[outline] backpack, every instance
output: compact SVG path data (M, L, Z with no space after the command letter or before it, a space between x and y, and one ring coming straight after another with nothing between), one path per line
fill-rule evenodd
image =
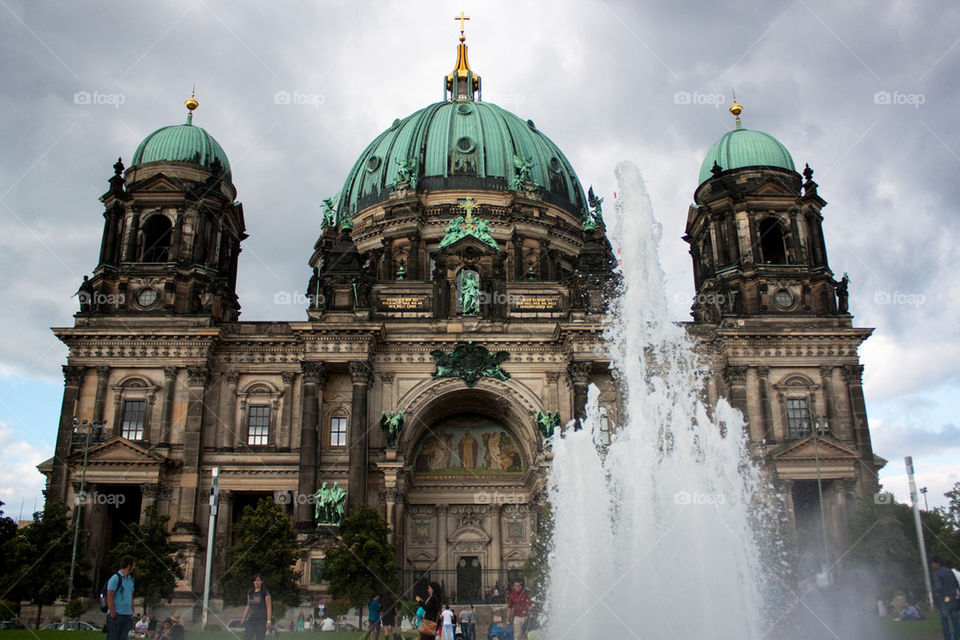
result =
M107 580L104 585L99 596L99 607L102 612L109 612L107 593L108 595L108 588L109 582L113 575L112 575ZM116 593L122 592L123 586L123 576L118 571L115 575L119 576L118 581L118 585Z

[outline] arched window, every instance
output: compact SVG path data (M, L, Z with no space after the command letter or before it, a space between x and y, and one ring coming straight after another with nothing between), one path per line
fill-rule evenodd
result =
M169 254L172 232L172 225L166 216L158 214L150 217L144 224L142 228L143 238L143 248L141 258L141 262L165 262L169 260Z
M760 238L761 260L763 264L787 264L787 251L785 234L782 226L779 221L774 218L767 218L759 222L758 230Z

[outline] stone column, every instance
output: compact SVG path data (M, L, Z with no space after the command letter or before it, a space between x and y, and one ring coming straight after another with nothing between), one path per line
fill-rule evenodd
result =
M567 368L567 372L573 388L573 393L575 430L579 430L583 425L582 423L586 416L587 390L589 382L589 378L592 367L592 363L588 361L574 361L569 364Z
M490 561L490 569L498 572L498 577L502 571L501 530L501 520L500 505L491 503L488 507L491 513L490 522L490 530L489 534L491 538Z
M231 536L230 529L232 514L232 504L234 496L234 492L230 490L225 490L221 489L219 495L219 501L216 528L215 531L215 541L214 568L220 576L225 569L225 556L223 551L231 545Z
M828 427L831 436L840 440L848 440L852 439L849 430L845 429L839 418L833 383L833 374L835 367L832 365L822 365L820 369L825 405L825 409Z
M175 393L175 386L177 374L176 367L169 366L161 368L164 376L162 406L161 410L160 431L158 442L159 445L169 445L169 439Z
M136 252L137 236L139 232L139 228L140 210L132 207L129 216L129 226L124 241L122 250L121 261L128 262L136 260Z
M863 365L844 365L842 372L848 390L853 437L861 457L861 475L864 482L863 489L868 492L876 492L877 480L873 464L874 458L868 425L864 394L862 384Z
M365 361L351 361L349 367L353 386L351 416L348 435L349 455L349 466L348 481L349 485L348 504L351 509L367 502L366 489L368 470L369 441L367 411L368 394L371 372L371 365Z
M547 410L554 411L560 410L559 395L559 385L560 373L555 371L546 372L546 378L547 384L545 396L546 396Z
M197 533L199 529L196 524L197 503L199 492L201 446L205 393L210 374L209 369L205 366L193 366L187 368L189 389L187 413L184 427L182 468L179 493L177 529L191 533Z
M420 234L414 231L407 236L409 241L408 262L406 270L406 279L415 281L421 279L420 272L420 253L419 249L420 241Z
M48 486L49 498L67 500L67 485L69 474L66 461L71 449L74 423L80 391L86 371L85 367L65 365L62 368L65 385L57 436L51 479Z
M759 393L762 413L763 427L762 431L763 439L770 443L774 438L772 409L769 396L769 376L770 368L767 366L758 366L757 370Z
M521 281L524 276L524 271L522 245L523 238L515 233L511 239L513 251L514 273L514 281Z
M449 552L448 541L448 506L445 504L437 505L437 516L438 520L437 527L437 536L438 552L436 564L437 568L445 576L450 564L448 556Z
M146 483L140 485L142 499L141 501L140 524L144 526L147 522L146 515L148 508L152 507L156 508L158 499L160 494L160 485L156 483Z
M101 422L104 418L105 400L108 387L109 376L111 371L110 367L102 366L96 368L97 378L97 384L93 415L93 422Z
M317 488L318 446L318 401L319 387L325 379L325 372L323 364L319 362L301 362L302 375L301 380L302 421L301 426L298 483L298 494L296 502L295 520L297 528L301 530L310 530L314 528L314 516L313 507L302 496L313 495Z
M731 405L736 408L747 418L748 412L746 386L746 376L747 368L743 366L737 366L729 365L723 371L724 379L728 389L728 397Z
M238 441L244 441L238 433L236 410L239 373L235 371L229 371L224 374L226 384L221 393L220 402L219 421L220 431L217 445L220 450L232 451L236 445Z
M279 437L277 443L281 449L289 450L292 445L292 420L293 386L296 375L294 372L283 372L281 376L283 387L282 406Z

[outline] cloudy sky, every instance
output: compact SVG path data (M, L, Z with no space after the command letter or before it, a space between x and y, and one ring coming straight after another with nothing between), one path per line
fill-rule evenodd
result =
M441 98L441 78L454 64L458 11L465 10L471 67L483 76L484 98L532 120L562 148L586 184L611 197L615 162L630 158L644 172L663 231L662 255L675 319L687 319L693 279L686 245L681 239L701 160L712 143L733 125L726 108L734 92L744 107L743 126L772 133L789 148L799 169L808 161L827 202L824 225L831 267L838 274L848 272L855 325L877 328L862 350L870 422L877 453L890 461L880 479L901 500L907 500L903 456L912 455L931 506L944 503L942 493L960 479L960 430L954 410L960 393L960 283L949 274L960 258L954 224L960 199L960 131L956 124L960 94L960 5L913 2L794 0L761 3L564 1L360 2L157 0L151 3L0 0L0 139L0 496L9 515L28 514L40 500L42 478L32 467L52 454L67 353L48 328L71 325L80 279L95 267L102 228L100 197L118 155L129 161L139 141L157 127L184 121L183 101L195 84L201 105L194 120L217 138L230 158L250 237L244 244L238 285L244 319L304 319L298 306L273 304L276 293L302 291L308 277L307 260L319 229L322 198L335 194L362 148L391 122Z

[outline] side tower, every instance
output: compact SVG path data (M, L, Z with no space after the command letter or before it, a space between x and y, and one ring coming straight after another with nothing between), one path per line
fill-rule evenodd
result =
M848 308L848 277L836 279L828 263L822 227L824 200L819 196L809 164L800 176L787 149L771 135L741 127L741 106L734 101L735 127L712 146L701 167L698 187L688 214L685 239L690 245L696 290L693 331L701 335L712 361L711 396L724 395L744 414L755 451L767 458L772 475L781 483L797 531L805 549L812 566L830 563L858 499L877 490L877 471L886 463L872 452L857 348L873 331L854 327Z
M185 124L162 127L141 141L123 178L123 163L118 159L108 192L102 198L105 222L99 261L92 278L83 284L78 322L105 317L193 316L192 323L203 317L209 323L237 320L240 308L235 291L240 242L245 238L242 206L235 202L236 193L227 156L217 141L203 129L192 124L193 111L199 104L192 95L185 103L189 111Z

